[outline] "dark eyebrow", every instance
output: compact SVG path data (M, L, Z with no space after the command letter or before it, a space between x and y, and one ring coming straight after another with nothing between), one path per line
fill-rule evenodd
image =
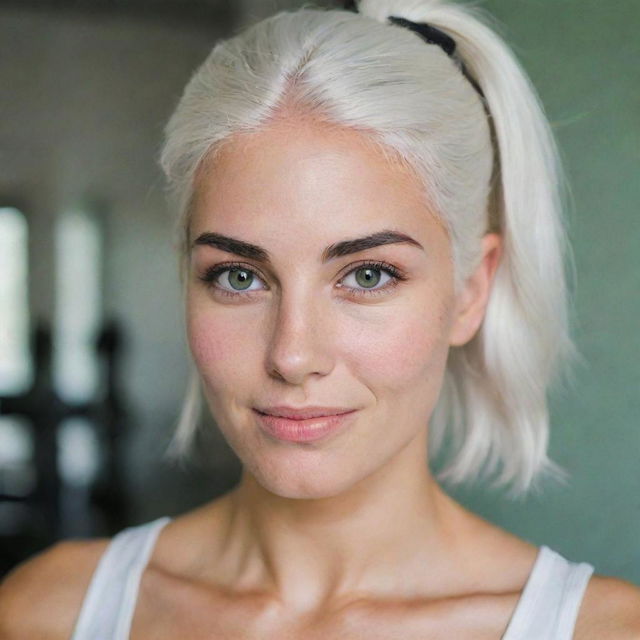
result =
M328 246L322 253L322 262L325 263L334 258L344 256L387 244L404 243L412 245L424 250L420 243L406 234L390 230L385 230L359 238L339 242ZM212 232L204 232L196 238L192 245L192 248L199 245L209 246L266 264L271 266L271 260L268 251L256 245L237 239Z

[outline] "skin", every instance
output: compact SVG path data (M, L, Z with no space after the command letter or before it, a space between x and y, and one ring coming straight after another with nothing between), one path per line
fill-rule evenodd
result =
M220 430L244 464L241 482L233 491L173 520L162 532L142 578L130 638L388 638L501 638L536 558L537 548L467 511L440 488L426 465L428 422L440 392L449 348L469 342L481 324L503 245L497 233L482 238L482 259L458 296L454 295L450 240L410 169L374 147L362 135L291 116L257 133L239 135L198 174L190 231L192 241L204 232L216 232L262 246L272 255L271 267L209 246L195 246L189 256L186 298L188 340L208 404ZM11 573L0 598L1 638L69 638L93 570L108 540L62 543ZM578 620L575 638L640 638L640 595L630 583L597 576L590 581ZM260 430L251 408L272 404L341 406L357 409L348 429L323 442L303 445L273 441ZM330 244L390 228L409 235L423 247L392 243L322 263L321 252ZM205 269L233 260L256 273L248 292L229 298L202 281ZM382 260L398 268L407 278L376 296L357 295L356 268L364 260ZM227 271L216 278L220 287L234 291ZM382 289L390 276L384 272L376 288Z

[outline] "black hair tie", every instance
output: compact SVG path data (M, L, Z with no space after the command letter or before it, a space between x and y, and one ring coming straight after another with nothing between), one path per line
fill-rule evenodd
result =
M419 35L423 40L430 44L434 44L440 47L449 57L453 57L456 49L456 43L453 38L439 29L427 23L416 23L401 17L391 16L387 19L393 24L407 28ZM463 74L469 81L482 98L485 97L481 88L475 80L469 75L464 64L461 60L455 59ZM355 0L344 0L344 9L358 13L358 8Z
M448 56L453 56L456 48L456 44L453 38L436 28L427 23L416 23L401 17L389 16L389 21L397 25L408 28L416 33L424 39L428 44L435 44L441 47Z

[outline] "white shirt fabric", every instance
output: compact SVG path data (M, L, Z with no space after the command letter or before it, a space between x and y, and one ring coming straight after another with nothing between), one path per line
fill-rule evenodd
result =
M172 519L166 516L153 521L125 529L113 537L98 563L85 597L71 640L128 640L142 574L148 563L160 530ZM568 561L558 553L543 545L539 548L539 552L524 589L501 640L571 640L578 612L588 582L594 570L593 565Z

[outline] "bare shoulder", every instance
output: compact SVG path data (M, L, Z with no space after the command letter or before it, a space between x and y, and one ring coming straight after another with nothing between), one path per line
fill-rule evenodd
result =
M100 557L109 543L109 539L102 538L93 540L72 540L59 542L24 562L10 572L0 584L0 637L4 640L19 640L36 637L43 640L71 637L84 596Z
M576 625L574 636L576 640L592 640L604 638L611 640L640 640L640 588L629 582L620 579L604 576L594 575L589 582L580 609Z

